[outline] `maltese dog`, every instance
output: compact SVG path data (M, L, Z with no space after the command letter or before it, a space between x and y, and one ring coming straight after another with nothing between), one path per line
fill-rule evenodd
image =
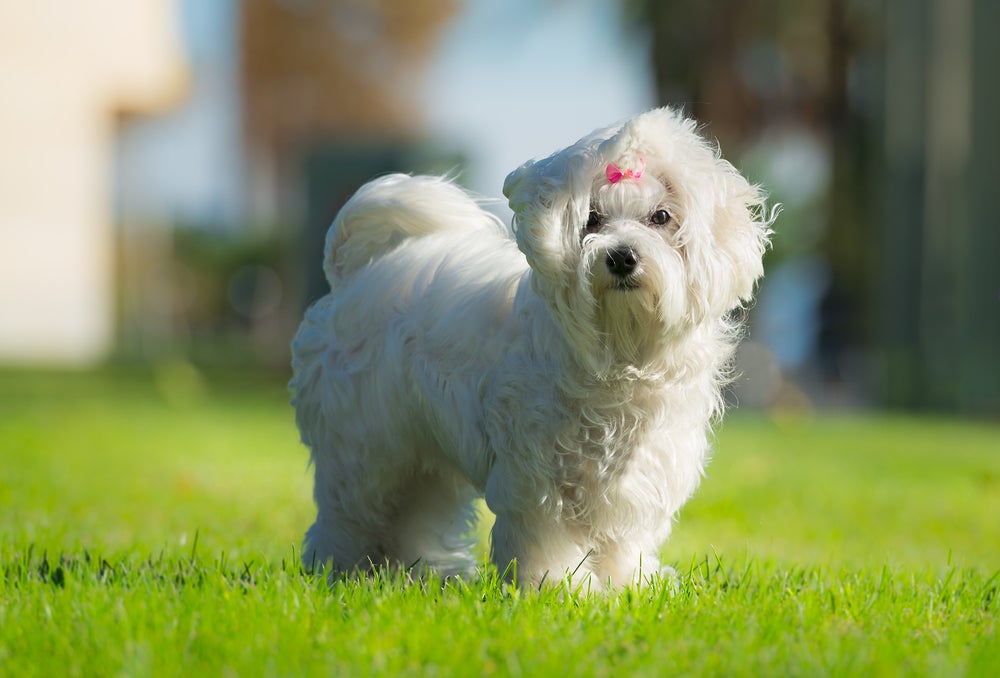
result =
M660 572L658 556L676 513L697 488L710 449L710 426L723 410L721 391L738 336L740 310L752 297L773 221L760 190L749 183L698 134L695 122L670 109L657 109L595 133L545 159L528 162L507 176L503 190L516 217L511 230L447 178L393 174L367 183L341 209L326 237L323 266L331 291L308 310L293 343L292 397L298 426L315 468L316 521L307 532L303 554L306 565L331 563L335 571L354 572L380 565L429 568L442 576L474 572L474 526L480 496L496 517L491 536L491 559L508 578L530 585L589 576L596 587L637 584Z

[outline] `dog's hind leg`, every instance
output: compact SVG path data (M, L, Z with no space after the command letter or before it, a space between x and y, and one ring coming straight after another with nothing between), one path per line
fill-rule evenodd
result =
M326 501L317 497L319 508L316 520L306 533L302 556L303 565L308 569L329 565L335 572L353 572L364 571L384 564L389 556L388 535L392 512L387 507L373 502L366 504L357 503L346 505L338 501Z
M341 511L320 511L315 522L306 533L302 556L303 565L310 570L323 566L330 566L334 572L352 572L368 570L385 562L387 548L378 540L378 533L372 531L370 525L361 525L352 517Z
M344 572L361 571L385 564L392 554L392 528L399 504L398 491L403 479L401 474L385 467L373 468L363 460L380 457L377 451L369 450L360 445L351 446L342 439L314 452L315 477L314 496L318 511L316 521L306 534L302 562L307 567L329 565L336 571ZM352 454L344 453L347 449L357 450Z
M476 563L471 551L476 542L475 527L478 517L475 502L479 495L461 476L450 470L420 471L411 477L400 490L399 502L390 531L390 559L417 570L429 569L441 576L468 575L472 573Z

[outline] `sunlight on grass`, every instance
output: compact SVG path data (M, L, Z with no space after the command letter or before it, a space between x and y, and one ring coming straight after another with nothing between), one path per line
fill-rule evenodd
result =
M211 553L228 552L232 557L273 558L287 556L299 543L312 512L308 454L299 444L282 385L271 382L217 386L223 390L182 402L156 388L154 380L132 375L96 384L93 392L80 391L84 376L47 377L48 390L20 399L11 387L0 386L0 406L8 415L0 424L0 444L6 452L0 465L0 499L8 508L0 518L2 532L53 552L86 548L108 550L135 549L153 552L186 548L197 530L202 548Z
M929 418L845 417L807 419L778 423L759 417L734 416L721 429L703 487L682 512L667 554L682 561L688 553L712 549L729 554L763 555L794 563L875 565L888 564L945 567L950 564L994 570L1000 567L1000 426Z
M996 620L1000 599L1000 428L994 424L887 417L780 419L736 414L720 429L703 488L682 512L664 557L678 569L679 579L608 596L576 591L518 591L502 583L489 567L480 580L439 585L385 574L357 581L310 576L296 562L301 535L313 518L310 475L281 379L206 376L173 366L156 372L59 375L0 373L0 663L4 675L173 675L185 673L396 675L533 675L570 672L581 675L942 674L997 675L1000 668Z

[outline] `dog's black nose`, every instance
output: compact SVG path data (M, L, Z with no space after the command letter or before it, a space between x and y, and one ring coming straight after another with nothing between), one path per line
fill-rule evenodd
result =
M613 275L623 278L633 273L638 264L638 258L634 251L629 247L617 247L608 251L606 261L607 266Z

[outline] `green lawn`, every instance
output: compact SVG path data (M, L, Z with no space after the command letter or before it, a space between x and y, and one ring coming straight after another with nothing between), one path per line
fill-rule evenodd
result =
M775 418L735 413L719 431L714 459L699 494L683 511L665 555L679 572L678 580L604 597L578 591L512 591L487 568L481 580L440 586L391 578L326 583L299 571L296 555L301 534L313 518L306 450L300 448L281 381L245 376L205 379L180 363L154 372L48 375L0 372L0 675L491 675L1000 675L1000 425L897 417Z

